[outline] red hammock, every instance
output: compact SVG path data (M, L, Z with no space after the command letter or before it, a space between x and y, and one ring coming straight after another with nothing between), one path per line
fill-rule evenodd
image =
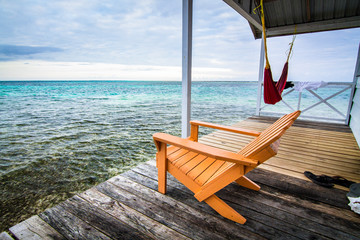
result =
M265 22L263 6L263 0L261 0L261 17L263 30L264 44L265 51L266 65L264 72L264 102L267 104L275 104L281 100L283 100L282 99L281 95L285 87L287 79L288 71L288 62L291 52L295 38L295 34L292 41L290 44L290 48L287 59L286 63L284 65L282 73L279 79L276 83L273 80L272 74L268 58L267 52L266 35L265 26Z
M264 73L264 102L267 104L274 104L278 102L282 99L281 95L285 87L287 79L288 71L288 63L287 61L284 65L282 73L280 77L280 78L276 84L274 83L272 75L271 68L265 68Z

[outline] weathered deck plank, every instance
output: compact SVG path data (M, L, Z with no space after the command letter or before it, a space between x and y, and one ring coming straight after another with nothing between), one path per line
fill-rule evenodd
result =
M11 233L15 235L19 240L49 240L56 239L54 240L66 239L66 238L53 229L53 228L40 218L40 217L36 215L14 226L9 229Z
M165 196L155 191L150 191L142 186L132 181L123 179L122 178L121 185L114 185L110 183L102 184L97 187L99 191L115 199L115 200L120 201L129 206L163 224L193 239L222 239L224 238L220 235L205 230L208 229L197 226L200 224L205 225L200 222L198 223L190 218L186 218L186 212L180 211L185 209L184 207L180 210L182 203L173 201ZM131 193L127 192L125 188L134 188ZM136 188L141 188L141 190L136 191ZM146 196L146 200L142 198Z
M260 168L280 173L305 180L309 180L303 175L304 171L310 171L318 175L323 174L331 176L339 175L355 182L360 182L360 150L350 128L347 126L337 124L317 123L297 120L293 126L285 133L281 140L280 149L278 155L270 159L263 164L259 166ZM237 152L251 140L251 137L222 131L217 131L201 138L200 142L216 147L220 147L227 150ZM233 125L235 126L257 131L262 131L272 123L274 119L262 117L263 118L251 118ZM336 186L337 188L347 190L340 186Z
M146 237L140 232L119 220L99 209L78 196L75 196L61 204L64 209L69 212L86 222L90 225L98 229L102 232L108 236L113 239L150 239Z
M210 220L209 227L210 227L224 235L228 239L248 239L241 234L246 230L251 231L258 235L255 239L263 239L261 238L270 239L291 239L291 236L266 225L259 226L248 220L245 225L240 225L230 221L220 216L211 208L207 205L199 202L193 197L192 192L187 189L182 187L181 192L177 188L180 184L176 181L169 180L168 184L169 188L166 196L170 196L177 201L181 202L188 205L202 213L205 218ZM136 182L141 183L150 188L155 190L157 187L157 181L153 179L148 177L148 173L143 173L146 175L138 174L133 171L129 171L124 174L124 176ZM259 229L261 229L261 233L257 233ZM171 179L170 175L167 176ZM142 173L143 169L140 170Z
M116 201L108 196L96 190L96 188L92 188L81 194L80 196L95 206L112 215L122 221L128 224L132 227L155 239L165 239L163 240L172 239L189 239L181 234L171 229L131 208L120 202Z
M0 234L0 240L14 240L7 232L3 232L1 233Z
M62 207L59 205L55 206L55 207L48 209L39 215L40 217L57 231L67 239L103 239L107 240L111 238L104 234L100 231L78 218L74 215L68 212Z
M60 204L11 228L11 233L18 239L356 239L360 239L360 216L349 210L345 189L329 189L313 184L302 175L304 170L312 171L316 174L340 175L360 183L360 151L348 127L331 124L325 125L296 121L283 137L278 155L246 175L262 187L259 192L246 189L234 183L219 191L217 195L248 219L244 226L222 217L207 205L194 199L193 193L168 174L168 188L166 196L157 192L157 171L154 161L147 162L75 196ZM201 138L201 142L235 152L251 141L252 137L218 131ZM272 118L261 118L254 117L235 125L260 132L272 122Z
M210 215L205 212L201 212L181 202L168 197L157 192L157 180L147 177L145 182L143 181L133 181L138 179L135 172L132 175L129 171L127 175L115 177L109 180L114 184L129 191L135 192L139 196L147 196L149 200L155 204L160 204L167 209L173 209L172 216L179 215L187 225L186 231L184 234L192 238L196 237L193 231L206 231L210 239L223 238L224 233L226 233L226 238L230 237L235 238L239 236L233 233L238 228L234 227L229 227L229 225ZM249 231L242 231L243 238L250 239L259 239L259 235L253 233ZM141 166L154 170L154 167L146 164ZM205 238L205 235L201 234L200 239ZM192 226L187 226L191 223ZM216 223L216 228L213 227ZM220 228L223 231L219 231Z
M315 204L310 201L302 200L301 205L297 204L297 199L274 189L268 187L267 191L261 190L262 195L257 192L242 188L236 184L232 184L219 192L219 197L230 202L235 203L234 208L248 218L250 218L247 223L253 220L257 221L257 224L272 225L271 227L288 233L300 238L307 239L315 237L324 236L331 238L335 236L339 239L351 239L352 235L345 233L349 231L354 235L360 237L358 216L349 210L341 209L337 209L335 216L332 215L334 211L328 210L335 208L327 206L327 211L320 211L316 210L318 204ZM130 173L135 171L138 175L146 174L147 179L142 179L137 176L137 180L150 187L156 189L157 185L156 176L156 172L151 171L151 166L142 165L126 173L127 176L135 179L136 175ZM192 196L193 194L176 181L173 177L169 176L168 185L188 194L189 200L183 199L177 199L182 202L195 200ZM352 217L350 221L338 216L342 213ZM295 219L297 223L295 227L292 223ZM262 213L257 219L258 211ZM277 197L281 195L283 199ZM249 204L250 201L255 204ZM314 234L308 234L312 232L313 230ZM152 181L147 178L151 177Z

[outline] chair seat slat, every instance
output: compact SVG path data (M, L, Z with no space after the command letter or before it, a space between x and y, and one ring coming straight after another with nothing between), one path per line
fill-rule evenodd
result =
M203 185L214 175L225 162L225 161L220 160L216 160L213 164L206 169L202 174L198 176L195 180L198 184L202 186Z
M212 163L216 161L214 158L207 158L203 161L189 172L188 173L187 175L192 179L195 179L207 169Z
M194 158L189 161L180 167L180 169L183 173L188 174L189 170L190 171L203 161L208 157L205 156L200 154L198 155Z
M157 160L159 187L159 191L165 194L166 190L166 170L170 173L193 192L196 199L205 202L220 214L225 217L239 223L244 224L246 219L216 196L215 193L234 181L240 185L253 190L260 190L259 186L245 177L245 174L268 159L277 154L279 145L280 138L300 114L300 110L282 117L262 132L254 139L238 152L238 155L231 152L217 149L199 143L195 143L198 136L198 127L193 129L191 135L193 138L186 140L162 133L154 134L155 143L158 149ZM163 151L167 144L176 146L168 146L167 151ZM202 123L197 125L211 126L206 123Z

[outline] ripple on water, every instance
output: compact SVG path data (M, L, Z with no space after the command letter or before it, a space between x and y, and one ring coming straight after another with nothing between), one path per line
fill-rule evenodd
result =
M154 82L150 83L144 82L29 82L25 83L13 82L0 85L0 92L6 92L6 97L1 97L1 109L7 114L0 114L0 209L1 213L0 232L12 225L70 197L76 192L83 191L124 171L129 169L137 164L154 158L155 152L152 136L155 132L165 132L179 136L181 117L181 83ZM210 98L206 83L195 84L194 95L193 118L220 123L232 123L252 114L254 106L247 106L248 100L234 103L234 95L227 92L242 87L232 83L220 88L214 83L209 83L212 88ZM247 91L256 96L256 84ZM208 97L202 99L201 94Z

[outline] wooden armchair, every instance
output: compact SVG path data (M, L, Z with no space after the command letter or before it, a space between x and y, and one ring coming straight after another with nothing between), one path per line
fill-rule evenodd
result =
M246 219L214 194L234 181L240 185L255 190L260 190L259 186L246 177L244 175L268 159L277 154L280 138L284 133L293 123L300 114L299 110L282 117L262 132L252 131L233 127L229 127L197 121L191 121L191 137L184 139L164 133L157 133L152 136L158 151L156 157L158 172L158 191L164 194L166 193L166 173L167 171L194 193L195 198L199 201L204 201L222 216L244 225ZM202 144L198 142L198 132L199 126L206 127L254 136L257 137L237 153L230 152Z

